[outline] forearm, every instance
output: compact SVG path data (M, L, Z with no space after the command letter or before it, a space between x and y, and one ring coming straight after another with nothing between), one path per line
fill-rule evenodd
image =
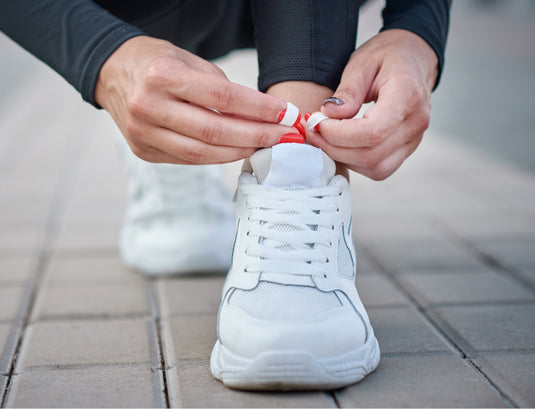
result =
M387 0L385 9L383 11L383 17L384 23L382 31L390 29L404 29L412 32L418 35L427 42L436 54L438 59L438 75L436 80L435 87L438 85L444 64L444 54L449 26L449 12L452 0Z
M100 68L112 52L129 38L143 33L139 29L120 20L89 0L8 0L0 2L0 29L20 45L47 64L61 75L78 90L86 101L95 104L94 90Z

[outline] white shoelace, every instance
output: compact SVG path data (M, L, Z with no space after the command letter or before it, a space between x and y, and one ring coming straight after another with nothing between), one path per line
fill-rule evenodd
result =
M246 272L279 273L286 274L316 276L324 275L324 264L330 262L325 251L332 245L333 235L326 232L335 228L332 224L332 212L339 211L334 200L328 199L342 194L337 186L327 186L318 188L302 190L268 190L263 186L251 184L243 186L243 190L247 206L250 211L249 221L253 222L247 234L253 237L258 237L258 242L247 247L246 253L257 258L255 262L249 263L246 267Z

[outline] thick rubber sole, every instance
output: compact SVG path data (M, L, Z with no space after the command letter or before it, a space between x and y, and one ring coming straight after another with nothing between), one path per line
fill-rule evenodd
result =
M212 352L210 365L213 376L230 388L248 390L276 390L280 391L301 390L325 390L336 389L356 383L360 381L377 367L380 359L380 351L378 343L372 332L364 345L353 351L334 357L320 359L305 351L267 351L252 359L245 359L231 352L217 341Z

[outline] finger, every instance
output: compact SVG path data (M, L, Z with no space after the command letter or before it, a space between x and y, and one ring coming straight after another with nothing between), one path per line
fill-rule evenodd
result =
M391 155L401 147L420 137L423 132L414 121L407 121L400 126L383 144L373 148L363 147L365 148L352 148L335 146L327 141L318 133L314 133L309 136L309 141L322 149L335 160L342 163L358 167L361 169L372 169L378 166L384 160Z
M417 148L422 140L423 134L417 138L406 144L401 147L372 169L363 169L360 171L357 169L354 170L372 179L377 181L386 179L399 169L404 162Z
M376 147L383 143L400 125L409 114L408 104L403 93L403 88L395 84L386 84L381 90L376 103L365 112L362 118L355 118L338 120L334 119L322 121L319 126L320 131L322 136L333 145L349 147Z
M191 104L169 100L157 107L153 106L149 108L148 116L152 118L158 126L168 129L177 133L197 139L211 145L239 147L270 147L277 143L282 134L288 133L288 127L274 124L270 124L229 115L225 115Z
M343 72L339 86L332 97L325 100L322 105L321 112L331 118L341 119L354 117L358 112L363 103L367 100L367 96L378 71L378 66L364 57L364 55L357 50L352 56Z
M241 116L267 122L278 123L278 114L287 107L285 102L275 97L229 81L218 76L192 69L185 69L181 63L176 70L181 74L167 85L167 90L176 98L186 100L200 106L214 109L220 112L230 113Z
M202 164L208 164L227 163L246 158L252 155L256 150L256 148L239 147L219 146L210 145L196 139L181 135L164 128L156 128L152 135L151 142L151 146L173 157L179 163Z

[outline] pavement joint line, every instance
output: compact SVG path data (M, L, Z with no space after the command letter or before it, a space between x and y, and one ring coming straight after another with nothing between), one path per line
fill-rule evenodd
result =
M458 242L460 242L488 266L500 274L517 281L517 283L528 288L531 292L535 294L535 284L518 274L515 268L511 268L503 264L493 255L478 248L478 246L471 240L464 237L456 232L445 223L437 219L436 221L444 232Z
M161 388L163 396L163 400L160 406L170 408L171 406L168 385L167 372L167 366L163 349L161 319L161 315L158 300L159 300L159 296L156 284L156 280L145 279L145 286L147 293L149 309L153 318L149 332L151 344L150 348L151 360L155 359L158 363L161 376L158 376L158 383L161 384Z
M495 393L499 395L506 404L512 407L520 407L513 398L500 389L479 366L474 363L469 355L465 351L448 333L444 327L446 323L431 314L432 310L431 311L424 306L416 299L399 279L392 272L388 270L374 254L368 250L366 246L362 246L360 250L365 252L372 263L378 268L378 272L381 274L402 292L407 298L409 304L446 344L447 346L480 375L485 382ZM450 329L456 332L453 328Z
M85 321L89 322L94 321L109 321L131 319L150 319L155 318L149 314L138 314L134 313L130 314L116 314L112 315L102 314L96 314L92 315L88 314L84 315L52 315L39 318L35 320L30 320L29 323L30 324L57 322L75 321Z
M132 367L139 368L149 368L153 371L157 371L161 369L146 362L130 362L126 363L122 363L100 363L78 364L45 365L41 365L31 366L25 367L23 371L14 371L12 376L17 376L26 373L32 372L55 371L84 369L99 368L128 368Z
M59 231L59 222L69 195L73 189L75 175L80 168L80 159L91 138L84 138L80 141L76 139L74 132L69 141L69 145L63 153L61 166L58 172L52 203L45 225L37 252L37 261L25 287L25 292L20 302L17 317L14 321L12 329L16 336L11 341L10 346L7 342L4 351L11 349L12 354L9 358L9 372L5 386L0 399L0 408L4 408L7 403L12 379L24 337L26 328L28 325L44 273L50 259L52 244Z

